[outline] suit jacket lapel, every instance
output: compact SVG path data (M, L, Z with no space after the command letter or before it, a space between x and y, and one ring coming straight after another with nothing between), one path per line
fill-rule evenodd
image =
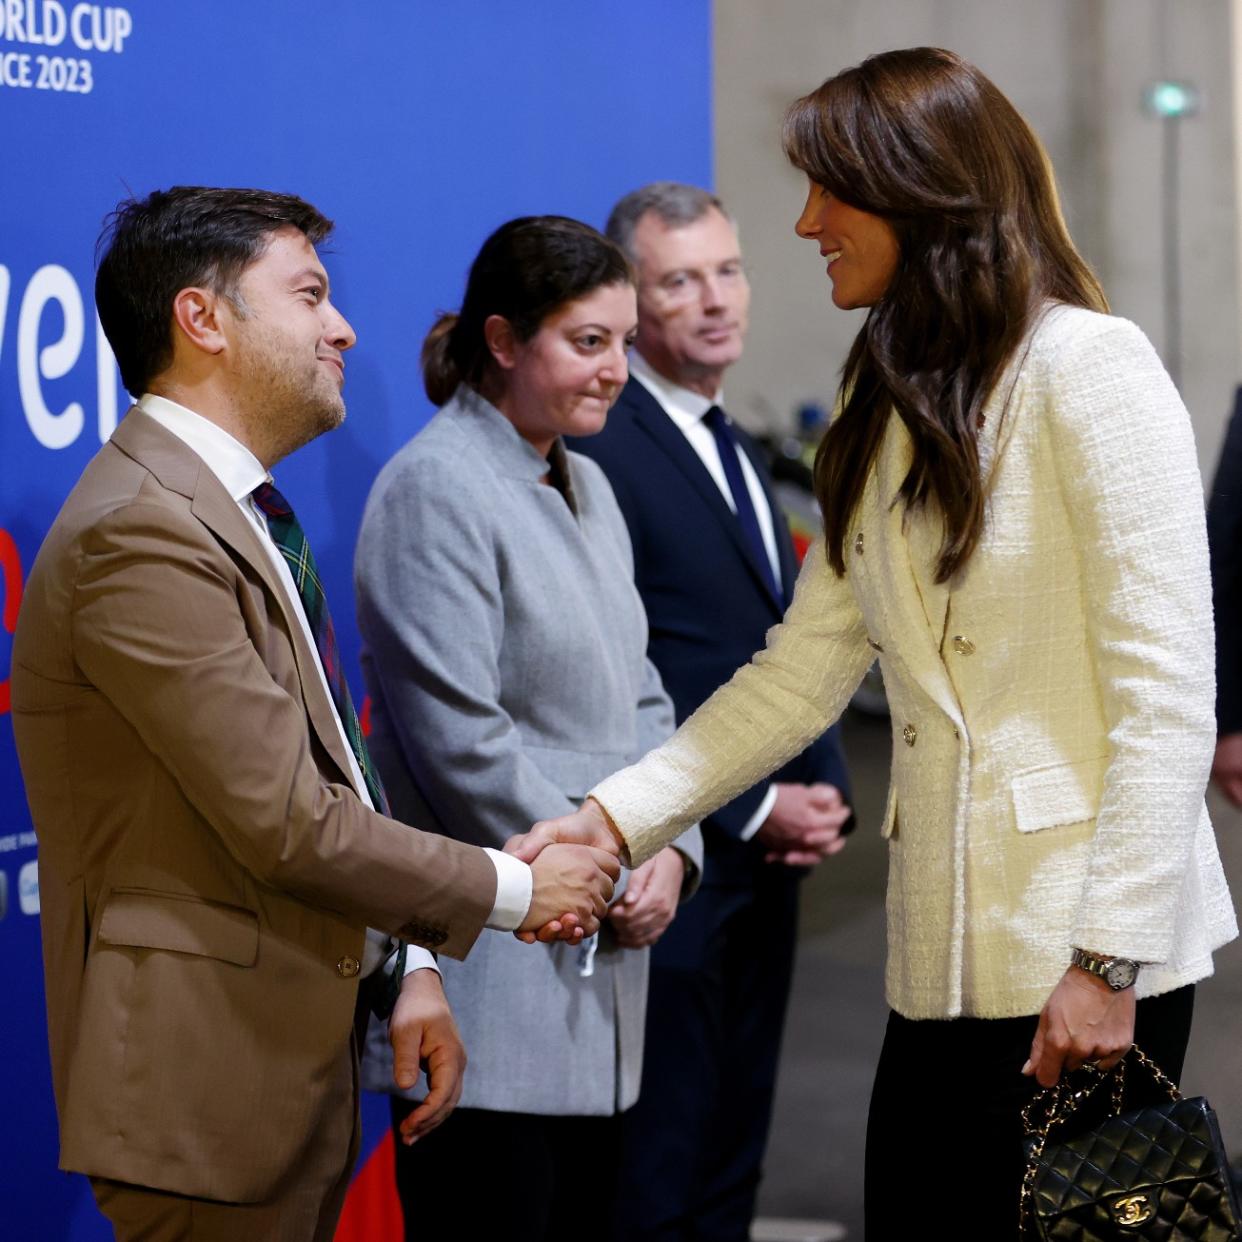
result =
M906 539L911 567L929 629L940 646L945 636L950 617L952 583L935 582L935 566L940 550L943 526L938 516L928 515L908 524ZM1029 345L1021 346L984 404L976 434L981 476L987 489L996 460L1009 434L1010 425L1006 416L1021 379L1022 364L1026 356ZM894 418L890 429L902 446L890 457L890 468L894 468L895 477L889 475L888 484L894 494L911 461L911 446L908 434L899 419Z
M783 602L774 598L764 573L744 537L737 516L729 506L712 476L686 438L655 399L638 381L630 379L624 394L632 408L636 424L670 457L723 527L763 593L773 604L779 616L784 610Z
M321 742L348 782L350 769L341 738L335 706L327 694L299 619L291 610L301 605L288 597L255 530L215 475L189 447L138 408L133 406L118 425L111 438L118 448L150 470L163 486L187 498L196 517L260 578L278 606L295 657L305 710Z
M875 592L886 596L890 610L897 615L903 636L901 652L911 673L960 726L960 708L943 660L942 647L949 623L953 583L935 583L935 562L940 546L941 522L917 515L907 519L903 504L892 505L913 458L909 433L899 418L892 414L874 473L868 484L866 512L874 520L865 537L868 545L877 541L883 550L878 562L888 571L872 579ZM1041 314L985 402L976 436L984 488L990 488L997 462L1003 454L1011 431L1010 408L1020 406L1024 364ZM1055 308L1045 309L1044 315L1057 313Z
M899 638L896 652L911 674L957 725L962 726L961 709L940 652L951 594L948 584L934 585L934 563L923 563L929 547L938 548L933 524L907 514L903 502L893 503L911 462L911 444L902 420L891 415L876 467L868 483L862 523L867 576L871 593L880 599L882 611L890 615L889 631Z

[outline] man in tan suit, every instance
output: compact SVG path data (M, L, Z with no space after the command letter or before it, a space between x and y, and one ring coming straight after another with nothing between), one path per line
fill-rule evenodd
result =
M38 839L49 1029L63 1168L86 1173L119 1238L330 1240L357 1150L356 1044L367 998L382 992L392 936L412 942L397 955L405 972L391 1023L399 1086L411 1086L422 1063L433 1090L406 1123L410 1140L432 1128L455 1104L465 1059L428 948L463 957L484 926L572 938L594 930L618 871L606 856L572 846L534 867L388 819L338 664L325 601L300 525L271 483L270 466L343 419L343 358L355 335L328 298L328 278L314 250L332 225L302 199L256 191L179 187L118 209L95 285L99 313L128 389L139 399L69 495L32 569L13 649L12 708L18 750Z

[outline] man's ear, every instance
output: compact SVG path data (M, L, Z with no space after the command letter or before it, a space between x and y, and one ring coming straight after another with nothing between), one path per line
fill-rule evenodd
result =
M230 311L221 295L203 287L188 287L179 291L174 299L172 310L173 323L190 345L206 353L214 355L222 352L227 343L223 321Z
M504 370L511 370L516 366L517 340L511 323L501 315L491 315L484 321L483 332L486 345L499 367Z

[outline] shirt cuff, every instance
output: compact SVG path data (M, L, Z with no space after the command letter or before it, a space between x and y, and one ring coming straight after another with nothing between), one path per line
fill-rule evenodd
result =
M407 943L404 977L420 969L432 969L438 974L440 973L437 961L430 951L422 947Z
M492 911L486 923L489 928L502 931L515 931L525 919L529 911L533 893L533 876L529 865L510 855L489 847L484 847L487 855L491 858L497 874L497 891Z
M749 841L755 836L771 812L777 797L776 785L772 783L769 787L758 807L739 834L742 841Z

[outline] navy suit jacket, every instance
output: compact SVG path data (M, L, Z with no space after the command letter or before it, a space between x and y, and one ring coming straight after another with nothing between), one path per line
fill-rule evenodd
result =
M650 653L673 703L679 724L764 645L766 631L781 620L797 574L797 563L786 523L772 494L769 474L755 443L736 426L737 437L763 485L774 519L784 598L775 598L736 518L699 456L657 401L639 381L630 379L598 435L569 442L573 449L598 461L611 483L630 531L634 554L636 583L647 609ZM704 842L709 858L704 884L739 882L763 864L764 847L756 841L742 842L740 834L759 806L767 788L767 782L746 791L703 822ZM833 783L849 800L848 777L835 728L770 778L776 781Z
M1209 499L1208 514L1208 536L1210 545L1217 648L1217 726L1220 735L1242 732L1242 390L1240 386L1235 397L1235 408L1228 429Z

